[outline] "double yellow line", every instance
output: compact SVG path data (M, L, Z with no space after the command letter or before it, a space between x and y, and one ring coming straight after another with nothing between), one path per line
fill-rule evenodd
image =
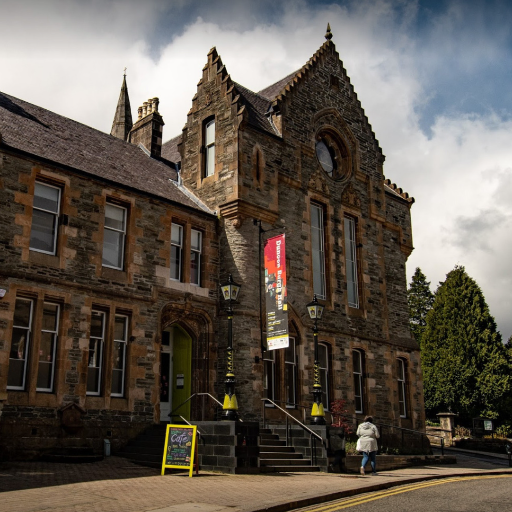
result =
M306 508L307 512L332 512L343 509L366 503L387 497L397 495L403 493L426 488L438 485L463 481L497 478L512 478L512 475L484 475L478 476L457 477L439 480L427 481L391 489L380 492L339 501L335 504L332 503L325 506L314 508Z

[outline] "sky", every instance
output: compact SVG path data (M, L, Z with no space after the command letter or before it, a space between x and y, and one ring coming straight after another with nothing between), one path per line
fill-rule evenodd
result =
M0 90L105 132L110 133L125 66L133 117L139 104L158 95L164 122L164 141L180 134L210 48L215 46L233 80L256 92L302 67L323 43L326 26L329 21L336 48L386 157L384 175L416 199L412 209L414 248L407 265L408 283L416 267L422 268L434 291L456 265L462 265L481 288L505 342L512 334L512 37L512 3L508 0L263 0L52 0L0 0Z

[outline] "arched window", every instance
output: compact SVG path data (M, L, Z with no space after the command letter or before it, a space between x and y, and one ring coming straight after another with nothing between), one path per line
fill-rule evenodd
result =
M398 358L397 361L397 378L398 388L399 406L400 418L407 418L407 410L406 391L407 385L406 374L406 362L403 358Z
M360 350L353 350L353 370L354 390L355 412L358 413L364 413L364 358L364 353Z
M322 389L322 402L325 409L330 409L330 403L329 374L329 345L326 343L319 343L318 348L319 361L320 377L320 382Z
M204 176L208 177L213 175L215 171L215 118L206 121L204 125L204 145L205 151L204 172Z

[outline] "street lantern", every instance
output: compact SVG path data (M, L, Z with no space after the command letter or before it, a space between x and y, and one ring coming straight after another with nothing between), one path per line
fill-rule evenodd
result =
M315 425L325 425L325 414L322 399L322 389L320 381L320 373L318 349L318 335L317 322L322 318L324 307L323 305L319 303L315 294L312 302L308 303L306 306L310 317L314 322L313 332L314 336L314 370L313 399L313 404L311 414L311 423Z
M225 300L228 301L228 336L227 359L227 369L225 383L226 388L224 401L223 405L222 420L229 420L234 421L238 419L238 406L234 388L235 384L235 380L233 360L233 345L232 322L233 315L232 302L237 300L241 286L233 281L231 273L229 274L228 281L221 285L222 294Z

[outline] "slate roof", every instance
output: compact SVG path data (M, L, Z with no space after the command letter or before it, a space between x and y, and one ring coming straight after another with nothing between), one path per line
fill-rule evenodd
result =
M181 156L178 150L178 145L182 140L182 134L181 134L171 139L163 144L161 153L162 157L171 162L176 163L181 162Z
M175 170L161 162L149 157L138 147L107 134L37 106L0 92L0 147L7 146L73 169L156 196L202 211L209 211L206 207L202 207L196 200L180 190L177 183L177 174Z
M265 97L253 92L240 84L234 82L235 87L242 97L242 101L246 106L248 114L248 118L249 124L269 133L276 135L277 133L270 122L267 116L265 115L268 110L271 102Z
M258 95L262 96L266 98L271 101L274 100L285 87L297 74L300 70L294 72L283 78L277 82L258 92Z

